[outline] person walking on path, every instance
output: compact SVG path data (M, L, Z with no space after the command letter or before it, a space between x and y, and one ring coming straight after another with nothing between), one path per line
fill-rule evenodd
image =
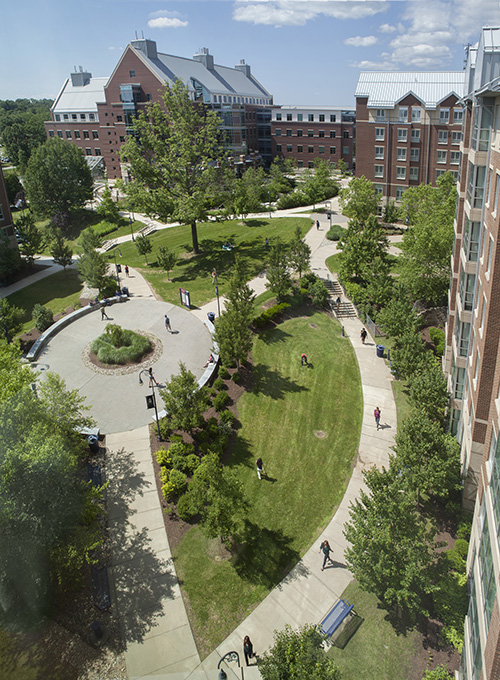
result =
M316 220L316 227L318 231L320 229L320 225L319 220Z
M361 333L360 331L360 335L362 343L363 344L365 344L365 341L367 336L367 332L365 328L362 328Z
M330 557L330 552L331 554L332 550L327 540L325 539L321 544L319 552L323 552L324 557L323 562L323 564L321 570L323 571L328 560L330 564L334 565L333 561Z
M301 366L306 365L307 365L308 361L307 360L307 355L304 353L302 353L301 358Z
M243 643L243 647L246 664L247 666L251 665L249 663L249 659L252 659L255 655L253 649L253 645L248 635L244 637Z
M128 265L125 265L125 273L128 278L129 275L129 269Z
M341 302L341 298L339 295L336 300L336 309L337 315L339 314Z
M153 382L156 386L160 385L154 376L152 367L150 367L149 370L149 386L150 388L153 386Z
M101 320L107 319L108 321L109 319L109 318L105 310L104 304L101 308Z
M164 321L166 330L168 330L171 334L172 332L172 331L169 318L168 315L165 314L165 316Z
M379 430L380 424L381 411L380 411L379 407L376 407L374 410L374 416L377 429L378 430Z
M258 479L260 480L262 479L262 475L266 474L264 469L263 464L262 458L259 457L256 462L256 464Z

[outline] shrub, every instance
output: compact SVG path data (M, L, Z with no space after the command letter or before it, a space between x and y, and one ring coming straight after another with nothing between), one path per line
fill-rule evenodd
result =
M327 240L337 241L344 235L345 231L340 225L333 225L329 230L326 235Z
M224 437L228 438L232 433L232 423L230 422L221 420L219 424L219 433L220 437Z
M272 320L281 315L284 311L290 307L290 304L285 302L274 305L255 318L253 323L255 327L260 328L265 326Z
M235 417L234 413L229 410L225 410L220 413L220 422L228 423L232 425L236 417Z
M313 304L318 307L322 307L325 305L328 298L328 291L324 284L319 280L314 283L309 285L309 291L312 296Z
M117 224L114 224L105 220L104 220L99 223L93 227L94 232L99 236L104 236L116 230L117 228Z
M173 443L179 442L183 443L183 438L182 436L178 434L175 434L170 437L170 442Z
M422 680L451 680L452 677L454 677L453 675L445 664L440 665L433 669L427 669L422 677Z
M33 306L32 317L35 323L35 328L42 333L50 327L53 323L53 312L41 304L37 303Z
M219 391L223 389L226 389L226 387L225 383L223 379L219 377L214 381L213 386L215 389L215 390Z
M171 467L172 463L172 458L170 450L167 451L163 446L157 451L156 456L157 461L160 466Z
M113 324L107 324L105 332L94 341L91 346L91 350L103 364L124 364L138 361L147 353L151 350L151 344L148 338L133 331L122 328Z
M185 455L176 454L172 460L172 465L174 469L179 470L184 473L191 475L199 464L199 459L194 453L190 453Z
M281 196L276 205L277 209L288 209L307 205L309 204L309 200L305 193L299 190L285 195Z
M177 515L184 521L188 522L197 514L198 510L195 504L193 495L188 492L180 496L177 502Z
M168 500L172 500L175 494L174 493L174 486L170 481L166 481L162 486L161 488L164 499L168 501Z
M433 327L429 329L429 335L431 340L435 347L435 354L438 356L442 356L444 352L445 346L445 334L443 329Z
M241 378L241 376L239 372L237 371L233 373L231 377L231 380L237 384L240 382Z
M169 474L169 481L168 483L172 485L172 492L174 496L178 496L182 494L185 490L187 485L186 475L178 469L172 469Z
M229 398L228 394L225 392L220 392L215 398L213 402L213 406L218 413L224 409Z
M172 432L172 429L170 428L168 418L162 418L160 421L160 433L162 440L168 440Z
M202 430L202 431L198 433L196 437L199 443L207 442L209 441L210 437L209 433L205 430Z
M182 441L176 441L171 444L169 448L169 454L171 455L172 459L176 456L184 456L189 454L194 453L194 446L191 444L187 444Z
M212 440L218 436L218 423L216 419L215 418L216 422L215 423L211 423L207 430L211 440Z
M217 426L218 422L217 418L216 418L213 416L206 421L207 428L214 425Z
M224 366L221 366L219 369L218 374L219 378L226 379L229 377L229 373L228 369Z
M170 469L166 467L161 467L160 472L160 478L162 485L166 484L168 480Z

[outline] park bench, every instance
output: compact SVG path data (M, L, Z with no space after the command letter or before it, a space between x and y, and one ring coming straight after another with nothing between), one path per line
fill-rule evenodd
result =
M100 488L102 485L102 478L101 465L99 464L88 463L88 481L91 482L93 487Z
M96 607L102 611L109 609L111 605L110 587L109 586L108 572L106 567L100 567L92 566L91 570L91 574L93 590L93 600Z
M354 612L354 606L344 599L339 599L319 625L320 632L322 632L329 639L351 612Z

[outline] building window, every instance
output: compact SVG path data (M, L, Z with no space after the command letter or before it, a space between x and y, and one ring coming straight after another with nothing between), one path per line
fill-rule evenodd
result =
M134 78L136 75L135 70L130 70L129 73L129 77Z
M76 130L74 132L75 139L80 139L81 137L80 131Z
M462 140L462 132L456 131L452 131L452 144L460 144Z
M287 121L292 121L292 114L290 113L288 113L286 117Z
M334 114L330 114L330 122L336 122L336 115Z
M450 154L450 163L453 164L459 165L460 161L460 152L456 151L451 151Z
M60 114L55 114L55 121L60 121Z
M336 131L334 130L330 130L330 138L336 138Z
M493 211L496 215L497 212L499 196L500 184L500 176L497 172L496 177L496 187L494 205Z
M349 137L349 130L348 132L347 130L343 132L343 137L344 139L348 139Z
M297 115L297 120L298 122L302 122L303 120L303 114L299 113Z
M290 129L286 129L286 136L292 136L292 130Z
M290 153L293 151L292 145L287 145L287 152Z
M442 164L446 163L447 157L447 151L443 150L438 150L437 153L437 163Z
M318 135L320 138L324 138L325 135L324 130L319 130Z
M67 114L63 114L63 120L69 120L69 115Z
M319 146L319 152L320 154L324 154L325 152L325 147L323 146Z
M72 120L77 121L77 114L72 114Z
M405 142L407 142L407 129L398 129L398 137L397 139L398 143Z
M442 169L438 169L437 171L436 169L436 180L440 177L445 174L446 170Z
M280 113L276 113L276 121L281 121L282 119L282 114Z
M385 129L383 128L375 128L375 140L378 141L384 141L385 137Z
M125 136L120 136L119 139L121 143L124 143L125 141Z
M419 123L421 120L421 107L417 107L413 106L412 109L412 115L411 117L413 122Z
M403 196L405 190L401 187L397 187L396 190L396 200L401 200Z
M117 119L116 117L117 122L122 122L122 120L123 120L121 115L117 115Z
M330 154L335 154L336 152L336 148L335 146L331 146L330 149Z
M49 130L49 137L54 137L54 130Z
M281 136L281 132L282 132L280 128L277 128L275 132L276 137L277 136Z
M448 131L446 130L438 130L438 143L440 144L444 144L448 143Z
M99 148L95 148L95 156L100 156L101 154L101 149Z
M63 138L63 132L60 130L57 131L57 135L59 138Z
M455 338L459 355L460 356L464 357L468 355L469 340L471 324L470 323L460 322L457 318L457 322L455 328Z
M496 522L497 534L500 534L500 439L495 438L490 449L490 459L489 461L491 473L491 477L490 481L493 510Z
M92 137L93 139L97 139L99 138L98 136L98 132L97 130L93 130L92 133ZM110 132L107 133L110 134Z
M459 171L451 171L451 173L455 182L458 182L459 178Z
M396 179L401 180L407 179L406 178L406 169L405 167L397 166L396 169Z
M83 131L84 140L85 139L89 139L90 135L89 137L89 131Z
M465 377L465 368L460 368L455 366L454 371L454 389L453 393L455 398L460 400L463 398L463 394Z
M406 161L407 156L407 152L406 148L398 148L397 151L397 159L399 162L404 161Z
M483 521L482 534L479 545L479 563L481 575L480 580L482 589L484 608L484 614L486 622L486 630L488 630L496 595L496 590L491 543L491 538L489 530L488 518L484 504L481 509L481 513Z
M419 160L419 154L420 150L417 148L411 148L410 151L410 161L413 162L418 162Z
M412 181L418 181L418 174L419 170L418 167L410 167L409 170L409 179Z
M297 167L299 168L303 168L303 162L302 160L298 160L297 163Z
M378 178L382 178L383 176L383 165L375 165L374 168L374 176Z
M476 221L470 222L469 218L465 215L464 227L463 246L467 261L477 262L479 251L480 229L480 222Z
M80 115L80 120L84 121L86 118L85 114L83 113L81 114Z
M302 145L298 145L297 147L297 151L298 153L302 153L303 151L303 147Z
M494 248L494 240L492 236L490 234L490 244L489 251L487 268L486 273L490 274L492 259Z
M384 109L380 109L376 110L376 120L379 121L385 121L386 117L386 113Z
M67 139L71 139L72 137L71 131L67 130L66 129L65 134Z
M310 129L308 131L308 137L313 137L314 135L314 131Z
M314 162L312 161L308 161L308 167L309 169L313 169L314 167Z
M303 135L303 130L301 129L297 129L297 137L302 137Z
M280 152L281 154L282 146L281 144L277 144L276 146L276 150L279 154Z
M456 107L453 111L453 123L462 123L463 119L463 109L456 109Z
M310 122L314 122L314 114L308 114L308 121Z
M462 306L465 311L472 311L473 307L474 294L475 290L475 283L476 279L475 274L466 274L462 271L459 281L459 295L461 300Z
M419 143L420 141L420 129L412 129L411 132L411 141L414 143Z
M349 146L344 146L342 147L343 151L343 155L345 156L349 155L350 151Z
M402 107L400 106L398 110L398 120L400 123L404 123L408 122L408 107Z
M441 108L439 114L439 119L440 123L448 123L449 121L449 115L450 109L448 108Z
M474 166L469 160L469 171L467 195L467 199L471 208L482 208L484 195L484 189L486 173L486 166Z
M314 146L308 146L308 153L314 153Z
M375 159L383 159L384 157L384 147L376 146L375 149Z
M85 151L86 155L88 156L92 155L92 152L91 148L86 148Z

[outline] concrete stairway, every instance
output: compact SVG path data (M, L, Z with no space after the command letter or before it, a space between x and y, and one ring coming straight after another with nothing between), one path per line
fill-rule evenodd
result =
M338 319L345 318L357 318L357 313L355 307L349 299L345 297L343 290L338 281L327 279L322 279L323 282L328 290L329 295L328 300L332 311ZM341 301L337 308L337 297L340 297Z

